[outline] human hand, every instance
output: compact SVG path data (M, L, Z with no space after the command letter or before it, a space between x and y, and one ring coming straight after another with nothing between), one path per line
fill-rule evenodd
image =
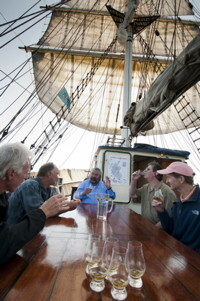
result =
M164 205L162 201L159 201L155 199L153 199L152 204L153 207L159 212L163 212L164 210Z
M85 189L82 193L82 195L86 195L90 193L91 193L92 189L88 187L86 188Z
M69 209L68 210L70 211L76 209L79 203L80 203L80 199L78 200L72 200L68 203Z
M111 182L108 176L106 176L104 182L105 185L107 189L110 189L111 187Z
M68 198L62 195L63 194L59 194L53 196L43 203L41 207L40 208L45 214L47 218L63 213L71 209L69 204L70 202L66 199Z
M138 171L133 172L131 178L132 181L137 181L141 176L142 171L140 170L136 170Z
M160 212L164 211L164 204L163 206L164 199L163 201L164 197L161 189L157 189L159 190L155 190L153 198L152 205L156 210Z

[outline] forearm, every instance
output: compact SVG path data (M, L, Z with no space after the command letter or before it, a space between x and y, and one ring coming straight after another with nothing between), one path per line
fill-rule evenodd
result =
M79 197L81 200L85 198L85 196L86 198L88 194L91 193L92 190L89 183L84 183L84 182L80 184L74 194L78 193Z
M83 199L87 196L86 192L85 194L83 189L77 189L77 193L79 193L79 196L80 200L85 200Z
M116 194L112 189L112 188L108 189L107 189L106 193L109 194L110 198L115 199L116 195Z
M134 198L138 197L137 196L136 192L137 190L137 181L136 180L132 180L129 188L129 197Z

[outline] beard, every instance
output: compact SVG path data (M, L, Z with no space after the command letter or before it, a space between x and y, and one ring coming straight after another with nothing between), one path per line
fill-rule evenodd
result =
M92 177L91 179L90 177L90 182L93 184L98 184L100 180L101 179L99 179Z

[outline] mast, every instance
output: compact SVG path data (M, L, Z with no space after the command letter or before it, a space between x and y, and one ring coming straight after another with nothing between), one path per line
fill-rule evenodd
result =
M132 81L132 50L133 36L132 27L129 23L127 30L127 37L125 51L125 58L124 77L124 90L123 109L123 116L125 116L130 106L131 102ZM130 132L129 128L122 128L122 139L126 140L125 141L125 143L124 143L126 147L130 147L130 143L129 136ZM122 119L122 123L123 125L123 121Z
M131 102L132 88L132 55L133 33L133 29L131 23L132 20L134 16L135 10L138 4L139 0L129 0L128 3L127 11L124 17L123 24L122 22L119 26L118 34L119 38L119 42L123 44L124 42L125 50L125 54L124 75L124 86L123 107L123 111L122 118L124 117L130 106ZM124 127L122 127L122 133L121 135L123 140L125 141L124 144L127 147L131 147L129 137L130 132L128 128ZM122 119L122 123L123 125L123 121Z

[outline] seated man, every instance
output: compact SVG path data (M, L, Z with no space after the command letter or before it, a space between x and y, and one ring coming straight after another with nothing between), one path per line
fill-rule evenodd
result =
M19 222L27 212L40 207L43 203L53 195L51 185L55 185L58 179L59 171L57 167L52 163L47 163L42 165L39 170L36 178L31 178L22 183L9 198L9 205L7 215L7 223L13 224Z
M161 166L158 162L154 161L149 163L147 167L144 171L144 177L148 183L137 189L137 181L141 176L140 171L137 171L132 174L131 183L129 192L129 196L133 198L141 197L141 212L142 216L160 228L160 223L157 214L156 210L152 206L152 201L156 190L161 190L163 197L164 201L164 205L167 211L170 211L174 201L176 200L176 196L174 192L170 188L169 186L162 182L162 175L158 175L158 170L163 168Z
M101 171L99 168L96 168L92 169L90 174L89 179L86 180L79 184L77 191L79 193L79 197L82 203L96 204L97 200L96 197L96 193L104 193L109 194L110 198L115 199L116 195L114 191L112 190L110 180L107 176L105 179L105 182L101 181Z
M180 196L174 204L171 210L170 216L165 209L162 203L155 200L153 200L152 205L157 210L158 216L162 224L163 229L174 237L179 240L186 245L200 253L200 190L198 185L193 185L193 180L194 172L190 166L183 162L173 162L165 169L157 171L160 174L167 174L167 181L172 189L176 190L180 192Z
M6 192L13 192L21 182L27 179L30 168L30 161L32 154L22 143L12 143L0 146L0 212L3 212L0 217L0 246L1 244L0 253L0 265L5 263L20 249L38 233L44 226L47 218L67 211L73 208L76 208L77 204L70 204L62 194L55 195L41 205L40 208L33 210L26 214L19 223L12 225L7 224L4 222L8 204Z

